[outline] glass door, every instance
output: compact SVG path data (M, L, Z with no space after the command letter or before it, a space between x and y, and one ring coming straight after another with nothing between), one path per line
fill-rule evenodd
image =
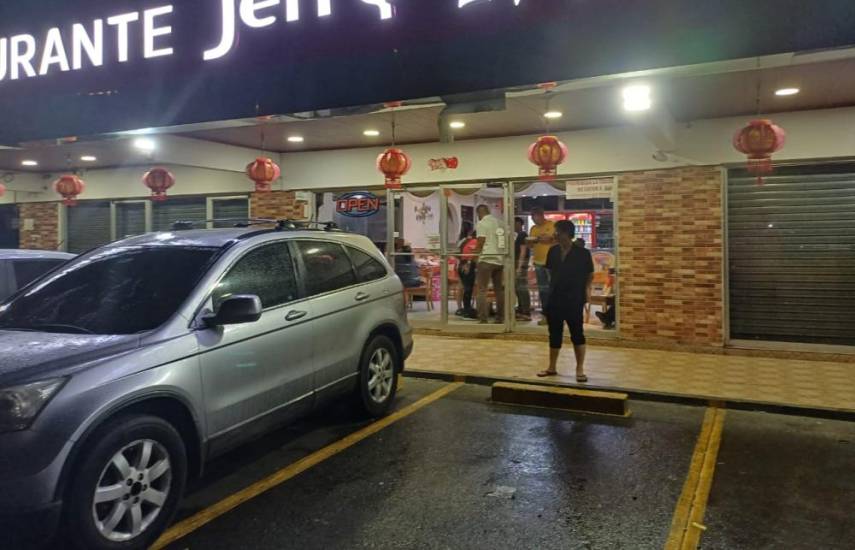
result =
M405 285L411 323L417 327L479 332L503 332L511 330L516 304L514 296L512 260L513 246L513 209L507 182L492 184L457 184L389 191L387 202L395 210L388 215L387 256ZM487 233L484 253L478 255L476 230L479 220L479 206L483 215L493 217L481 226ZM484 321L478 314L479 301Z

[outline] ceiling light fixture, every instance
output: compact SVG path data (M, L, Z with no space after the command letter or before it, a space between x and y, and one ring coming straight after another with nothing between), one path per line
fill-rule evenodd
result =
M648 85L633 85L624 88L622 93L624 101L623 108L629 112L635 112L646 111L650 109L652 105L652 101L650 97L651 89Z
M454 121L450 122L449 127L453 129L462 129L466 127L466 126L465 122L461 121Z
M34 167L39 165L38 161L32 160L23 160L21 163L22 166L29 167Z
M156 149L156 145L155 141L149 138L136 138L133 143L134 147L142 151L147 152L152 152Z
M97 161L97 157L89 155L85 155L80 157L81 162L95 162Z
M791 87L789 88L783 88L776 90L775 95L778 96L791 96L796 95L800 92L800 88Z
M558 119L562 117L563 113L560 111L547 111L544 115L545 118L550 119Z
M363 133L364 136L369 137L379 137L380 135L380 131L372 129L368 129L370 130L365 130Z
M287 139L288 142L293 143L301 143L305 142L304 137L295 135L293 136L289 136Z

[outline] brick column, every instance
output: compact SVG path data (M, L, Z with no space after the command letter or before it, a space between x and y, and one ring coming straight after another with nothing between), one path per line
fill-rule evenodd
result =
M254 218L286 219L297 220L305 219L303 208L304 202L297 201L295 192L291 191L272 191L265 193L252 193L250 201L250 216Z
M689 167L625 174L619 178L619 187L620 321L621 337L628 340L698 346L723 346L723 284L722 177L718 167Z
M19 245L21 249L57 250L60 244L59 237L60 232L59 221L59 214L60 202L45 202L41 203L18 203L19 225Z

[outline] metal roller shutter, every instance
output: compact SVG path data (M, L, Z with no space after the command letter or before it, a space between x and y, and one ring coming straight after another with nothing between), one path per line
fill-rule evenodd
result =
M855 196L855 165L781 168L760 187L755 179L743 171L732 171L729 178L728 203L730 314L731 339L741 339L846 345L855 346Z
M72 253L82 253L111 241L110 214L110 202L83 202L76 206L67 208L67 250Z
M167 231L172 229L173 224L177 221L191 221L198 222L205 221L207 217L207 199L204 197L190 197L182 198L170 198L166 201L162 202L153 202L152 227L152 231Z
M142 234L146 232L146 215L144 202L119 202L115 203L116 213L116 239L118 240L133 236Z
M214 227L234 227L235 221L228 220L245 220L249 218L249 202L247 198L238 198L234 199L213 199L213 218L216 220L225 220L214 223Z

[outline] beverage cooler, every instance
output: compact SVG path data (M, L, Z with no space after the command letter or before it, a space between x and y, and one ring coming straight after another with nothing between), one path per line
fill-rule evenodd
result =
M568 220L574 223L576 230L576 238L582 238L585 242L587 248L594 249L603 247L598 242L598 218L601 214L596 211L584 211L582 212L551 212L546 214L546 218L552 221L559 221ZM611 242L605 247L610 248Z

